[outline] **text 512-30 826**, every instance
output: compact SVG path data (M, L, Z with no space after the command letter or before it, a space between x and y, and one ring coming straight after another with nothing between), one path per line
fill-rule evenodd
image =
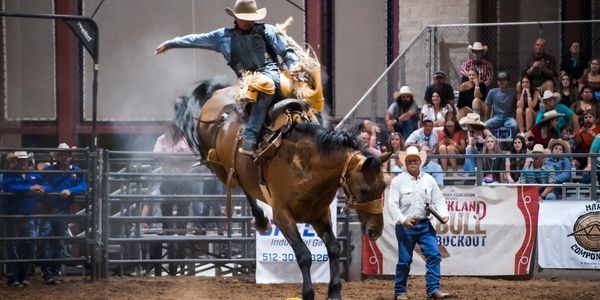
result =
M261 261L280 261L284 262L289 261L296 261L296 259L295 254L291 253L264 253L263 252ZM328 255L326 254L311 254L312 261L318 261L323 262L328 261Z

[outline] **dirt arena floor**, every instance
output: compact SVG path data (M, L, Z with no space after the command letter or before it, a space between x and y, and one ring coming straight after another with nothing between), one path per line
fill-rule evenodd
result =
M31 279L32 286L27 288L10 288L3 284L0 288L0 299L83 299L87 300L106 299L178 299L257 299L284 299L300 297L300 284L257 285L250 279L239 277L112 277L106 281L91 282L80 277L74 278L66 278L64 283L52 286L46 285L39 279ZM443 290L453 294L452 299L600 299L600 280L510 280L463 277L443 277L442 282ZM393 284L391 279L370 279L362 281L345 282L343 288L343 299L393 299ZM409 279L409 296L413 299L425 299L424 276L416 276ZM327 284L316 284L316 299L326 299Z

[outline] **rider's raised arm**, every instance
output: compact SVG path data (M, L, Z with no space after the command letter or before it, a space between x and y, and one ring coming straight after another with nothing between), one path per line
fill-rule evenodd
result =
M207 33L194 34L190 34L182 37L176 37L170 40L165 41L161 44L166 50L174 48L198 48L222 52L221 45L224 40L225 32L225 28L221 28Z

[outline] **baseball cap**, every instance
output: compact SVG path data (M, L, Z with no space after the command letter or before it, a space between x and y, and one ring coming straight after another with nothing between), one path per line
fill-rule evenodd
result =
M508 72L504 71L500 71L497 76L499 80L501 79L510 80L510 76L509 76Z
M446 76L444 72L442 71L436 71L433 76L434 77L440 77L445 78Z

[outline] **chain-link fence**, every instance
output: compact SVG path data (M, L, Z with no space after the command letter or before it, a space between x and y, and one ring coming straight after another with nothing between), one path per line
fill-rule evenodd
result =
M545 38L545 52L556 59L556 69L558 73L564 56L568 53L570 45L576 41L580 43L582 52L588 57L597 55L600 44L600 20L588 21L534 22L444 25L428 26L411 42L342 120L337 128L349 128L359 120L369 119L382 124L389 104L393 102L393 93L405 84L411 88L419 107L423 105L423 99L426 86L432 83L432 74L439 70L446 72L446 82L457 91L462 79L460 72L461 65L469 58L468 46L477 40L488 47L484 57L492 63L495 74L499 70L506 70L511 76L511 87L515 84L522 71L528 68L527 61L532 56L534 42L539 37ZM493 80L492 87L497 84Z

